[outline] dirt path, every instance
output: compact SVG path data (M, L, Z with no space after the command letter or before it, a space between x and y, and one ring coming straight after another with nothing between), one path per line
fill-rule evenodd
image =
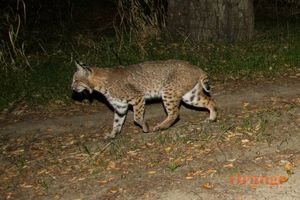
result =
M284 98L295 98L300 96L300 80L296 79L288 80L284 79L282 80L270 81L260 82L262 83L239 81L232 81L223 85L217 85L214 89L215 91L213 95L220 109L227 111L241 107L245 102L254 103L257 105L262 105L269 101L271 97ZM65 132L67 128L70 131L89 128L101 128L107 125L112 125L112 119L113 113L105 106L101 106L99 109L99 113L91 115L85 115L66 117L65 116L61 117L57 116L55 118L37 119L34 120L30 119L0 127L0 132L6 134L23 134L27 132L38 130L43 131L50 129L58 133ZM161 103L157 103L155 104L147 105L146 118L150 119L153 118L162 118L164 113ZM182 106L181 113L188 115L193 114L199 113L183 106ZM129 113L127 119L127 123L132 123L132 113Z
M33 118L25 118L19 121L5 120L0 125L0 140L0 195L6 199L300 199L300 193L300 148L300 77L285 78L275 80L231 81L216 84L213 95L219 106L220 114L218 122L210 124L202 123L209 113L187 109L182 105L180 120L170 129L156 133L142 134L140 128L133 125L132 112L129 113L122 133L116 140L109 142L103 139L103 134L111 129L112 119L112 112L104 105L97 106L97 113L89 114L82 113L73 116L63 117L58 116ZM147 106L146 118L152 126L165 117L161 104L152 104Z

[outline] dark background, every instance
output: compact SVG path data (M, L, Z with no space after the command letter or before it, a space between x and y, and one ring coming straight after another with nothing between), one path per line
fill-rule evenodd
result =
M150 5L141 0L121 1L101 0L49 0L45 1L35 0L10 0L1 2L0 23L1 40L0 45L0 90L3 95L0 96L0 106L1 110L20 101L35 105L57 100L70 101L72 93L70 89L70 83L75 69L74 64L74 59L100 67L109 67L117 65L128 65L149 60L179 59L188 61L197 66L201 67L214 77L229 78L250 77L260 75L280 74L289 69L299 68L300 63L300 6L298 1L286 0L257 0L253 1L254 9L254 32L250 39L242 40L226 39L217 40L197 41L179 31L170 31L168 27L168 15L170 15L168 8L168 1L164 0L149 1ZM188 20L190 16L183 16ZM133 1L137 4L129 4ZM176 0L177 3L182 1Z

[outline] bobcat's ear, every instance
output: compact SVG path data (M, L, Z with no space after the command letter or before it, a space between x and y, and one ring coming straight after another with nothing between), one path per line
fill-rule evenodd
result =
M75 60L75 64L77 68L77 71L78 75L83 76L88 76L92 73L92 69L86 65L80 62L76 61Z

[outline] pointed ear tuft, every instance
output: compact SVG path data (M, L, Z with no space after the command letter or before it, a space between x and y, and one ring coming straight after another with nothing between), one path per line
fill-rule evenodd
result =
M93 71L91 68L81 62L80 62L76 60L75 63L75 64L77 68L77 73L81 76L89 76Z
M75 64L77 68L78 71L83 70L83 66L84 67L82 63L76 60L75 59Z

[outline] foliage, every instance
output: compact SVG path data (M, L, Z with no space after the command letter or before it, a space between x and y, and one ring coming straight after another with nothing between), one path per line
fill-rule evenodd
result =
M71 100L72 93L70 86L72 75L75 69L74 64L75 58L92 65L103 67L108 67L121 64L127 65L147 60L180 59L186 60L208 71L212 77L234 77L250 77L259 74L272 74L299 67L300 59L300 26L298 21L293 18L279 20L263 21L257 19L256 34L255 38L251 41L235 43L195 43L185 38L171 36L169 33L163 32L164 20L159 17L160 13L148 14L137 10L140 4L133 0L118 6L119 19L115 19L114 26L102 25L108 28L103 32L96 32L94 28L84 29L80 25L84 24L85 20L79 24L74 23L77 16L73 16L73 22L69 22L68 16L73 13L59 14L55 24L47 24L43 23L45 19L38 19L35 26L32 20L37 14L33 11L34 5L25 5L26 1L17 0L5 7L1 16L1 27L9 37L1 38L0 49L0 79L3 80L0 86L1 95L0 100L0 110L17 101L24 101L28 103L45 103L58 99L66 101ZM148 28L149 23L155 30L154 35ZM25 12L29 6L32 13ZM83 5L76 1L78 8ZM64 4L64 8L68 8L68 4ZM87 18L89 13L84 12ZM30 31L28 25L33 27ZM124 28L129 24L129 29ZM15 3L17 2L17 10Z
M19 40L21 33L23 30L22 24L26 22L26 5L24 0L18 0L14 3L17 5L13 6L11 2L6 5L2 11L3 12L0 16L1 23L0 26L3 31L3 36L5 36L1 39L0 48L0 63L2 70L15 69L17 63L19 62L28 66L30 66L27 57L25 53L24 44L25 43Z
M166 27L166 6L163 0L149 1L132 0L126 1L122 0L118 0L117 10L118 10L117 18L114 21L114 29L116 33L116 38L119 43L119 51L126 42L135 42L139 47L142 52L146 53L144 49L144 45L148 42L148 40L159 36Z

